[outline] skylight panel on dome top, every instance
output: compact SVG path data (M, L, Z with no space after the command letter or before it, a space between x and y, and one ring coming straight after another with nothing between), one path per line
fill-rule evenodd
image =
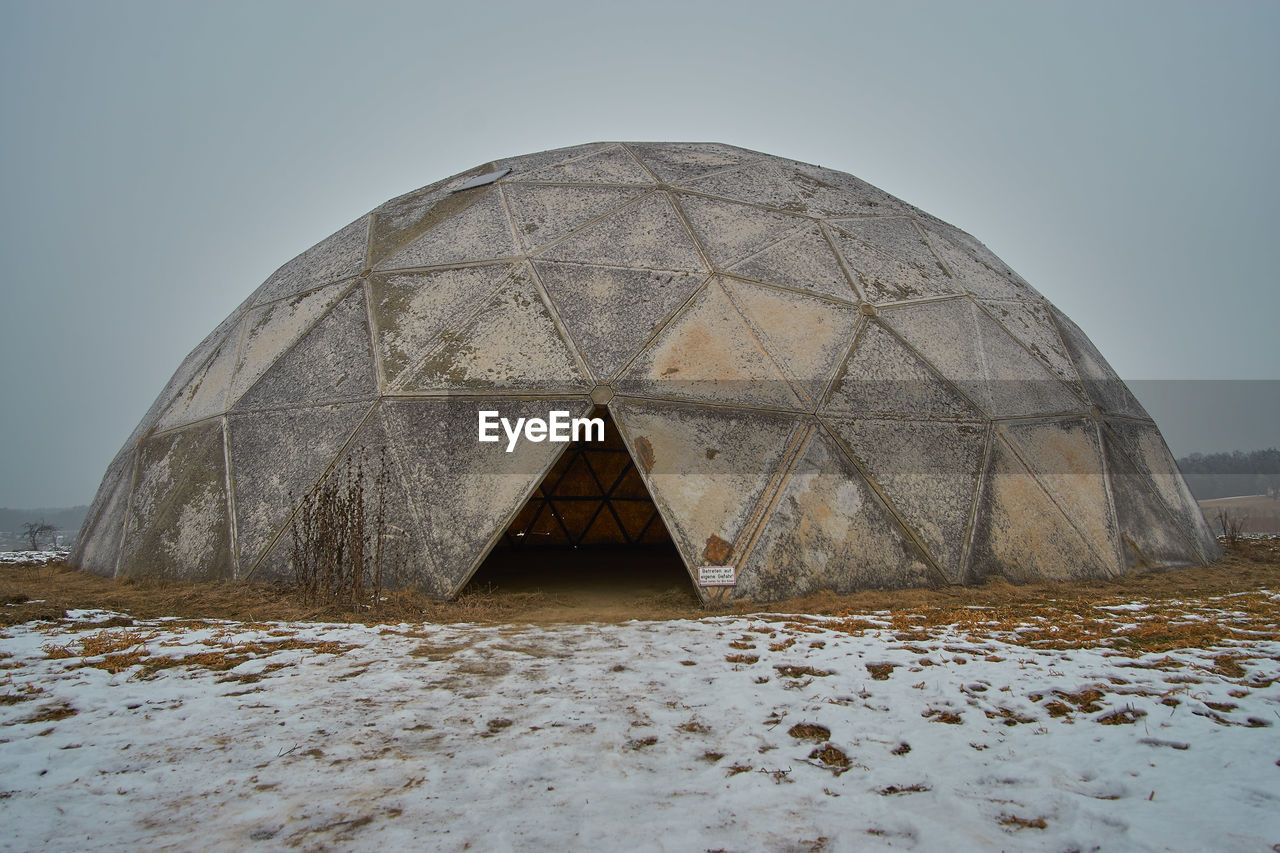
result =
M495 182L511 172L511 168L505 168L483 174L451 190L452 193L487 185Z

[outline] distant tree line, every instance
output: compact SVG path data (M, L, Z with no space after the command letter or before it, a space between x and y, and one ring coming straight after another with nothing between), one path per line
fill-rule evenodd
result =
M1200 500L1227 497L1262 494L1280 499L1280 449L1274 448L1256 451L1206 454L1194 453L1176 461L1194 496Z

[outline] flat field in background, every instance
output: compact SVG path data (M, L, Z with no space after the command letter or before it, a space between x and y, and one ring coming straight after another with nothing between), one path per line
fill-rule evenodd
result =
M1218 534L1222 533L1219 517L1219 513L1226 512L1229 518L1238 518L1242 521L1241 532L1249 533L1280 534L1280 500L1274 500L1262 495L1202 500L1198 502L1212 529Z

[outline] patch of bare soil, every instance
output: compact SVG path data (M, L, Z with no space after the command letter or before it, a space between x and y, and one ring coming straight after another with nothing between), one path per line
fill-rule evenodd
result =
M521 571L513 565L475 581L453 602L438 602L413 591L391 591L376 608L308 607L291 591L267 584L237 582L191 583L168 580L115 580L77 571L63 563L0 568L0 625L62 618L67 609L108 609L142 619L169 617L247 621L344 621L370 624L467 621L497 623L619 622L635 619L663 620L760 611L760 605L742 604L711 612L700 606L683 568L631 565L627 554L597 555L567 561L563 571ZM1063 649L1102 641L1128 651L1141 653L1208 644L1250 629L1273 635L1280 616L1276 602L1259 590L1280 590L1280 539L1239 540L1212 566L1084 582L1015 585L998 579L976 587L871 591L843 595L827 592L769 605L770 613L847 616L835 628L851 633L880 628L860 615L886 610L904 642L935 625L972 624L975 629L1040 620L1046 626L1044 632L1021 630L1019 640L1029 645ZM1234 594L1230 604L1247 622L1234 625L1182 617L1179 602ZM1097 608L1135 601L1149 603L1159 616L1139 620L1117 632L1117 619L1103 618ZM798 631L820 631L796 621Z

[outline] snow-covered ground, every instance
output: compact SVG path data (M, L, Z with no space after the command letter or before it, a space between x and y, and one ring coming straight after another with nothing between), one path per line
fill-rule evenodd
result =
M52 562L58 562L66 560L70 553L67 549L47 549L41 550L0 551L0 565L42 565Z
M1035 639L970 624L903 629L883 613L845 620L760 615L677 621L545 626L257 624L128 619L82 610L61 623L26 623L0 632L0 848L29 850L132 849L749 850L1272 850L1280 836L1280 641L1247 631L1217 647L1128 657L1106 647L1053 649L1053 626L1033 625ZM1191 617L1232 622L1232 596ZM1111 608L1110 616L1141 622L1144 606Z

